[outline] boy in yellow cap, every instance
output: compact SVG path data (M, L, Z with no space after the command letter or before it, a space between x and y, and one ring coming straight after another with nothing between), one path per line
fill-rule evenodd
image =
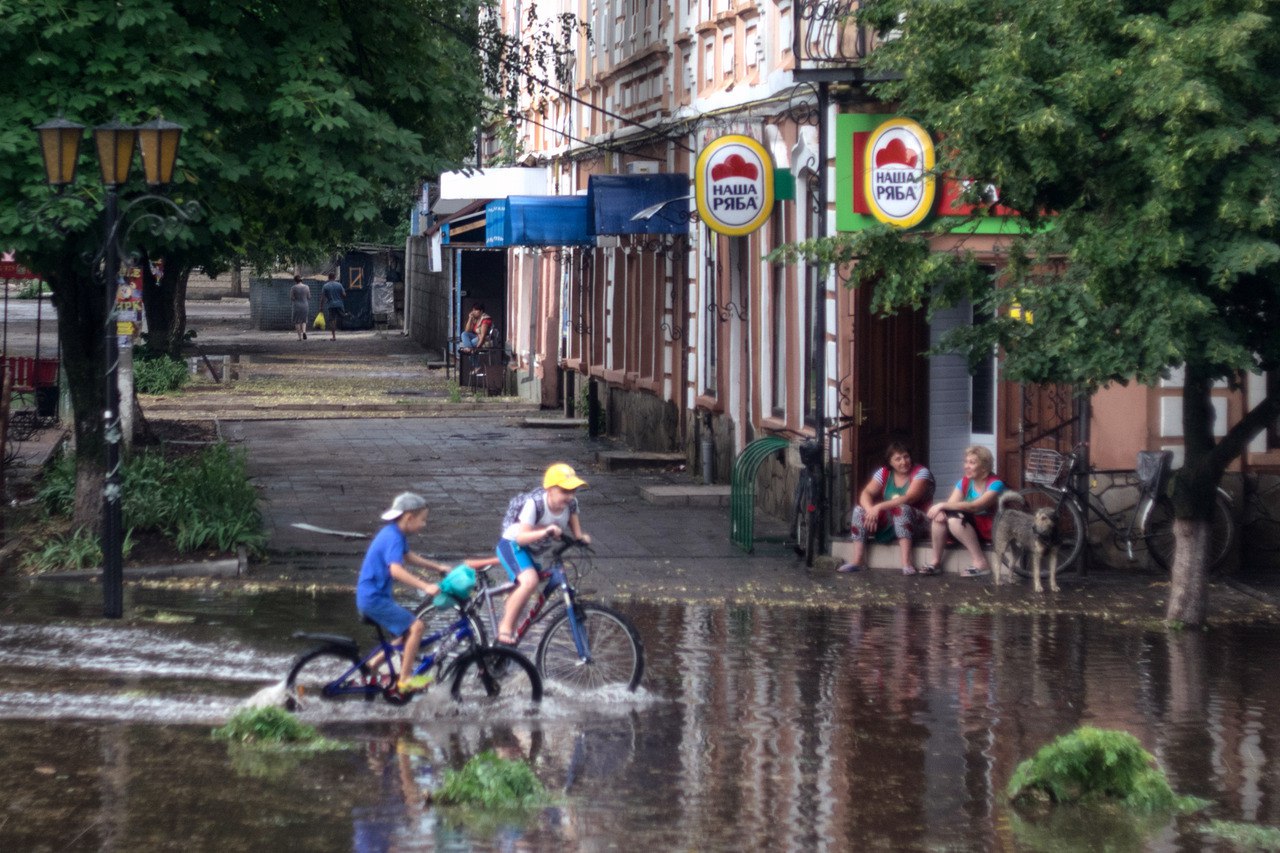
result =
M558 538L567 529L574 538L590 543L590 536L582 531L575 491L587 485L567 463L554 463L545 470L542 487L518 496L511 501L504 519L502 537L496 550L499 560L517 586L508 596L496 638L499 643L512 645L517 641L514 632L517 619L537 585L540 566L535 557L552 546L550 540Z

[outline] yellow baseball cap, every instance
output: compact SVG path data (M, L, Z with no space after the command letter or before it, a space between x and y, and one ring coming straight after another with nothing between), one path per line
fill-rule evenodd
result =
M571 491L587 485L585 481L578 477L572 467L564 463L555 463L548 467L544 475L543 488L557 487Z

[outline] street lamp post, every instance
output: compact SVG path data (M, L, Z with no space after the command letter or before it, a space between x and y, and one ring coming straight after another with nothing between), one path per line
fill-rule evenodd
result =
M93 129L103 185L106 189L104 205L104 236L99 271L106 301L104 344L106 395L103 423L106 462L101 539L103 558L103 579L104 617L117 619L123 615L121 436L121 402L118 383L119 351L116 322L116 304L121 253L119 243L120 211L117 188L127 181L135 146L141 151L147 183L152 186L170 182L182 127L159 119L136 127L114 121ZM84 127L58 118L38 127L48 183L57 189L72 182Z

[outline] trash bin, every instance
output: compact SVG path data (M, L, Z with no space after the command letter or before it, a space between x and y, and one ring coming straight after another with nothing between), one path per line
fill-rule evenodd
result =
M58 414L58 408L59 390L57 386L36 387L34 391L37 417L43 419L56 419Z

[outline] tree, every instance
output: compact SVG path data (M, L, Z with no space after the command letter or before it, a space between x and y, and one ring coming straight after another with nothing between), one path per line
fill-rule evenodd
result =
M105 294L94 282L92 258L102 239L98 218L103 191L96 177L96 158L83 146L79 179L55 198L45 185L33 126L59 112L90 126L118 118L134 124L159 114L185 127L171 198L198 201L204 213L197 221L156 234L134 228L129 248L166 261L159 281L147 274L144 293L153 345L176 354L183 340L185 283L191 268L224 269L237 257L278 258L397 233L422 180L467 153L480 102L477 0L274 0L246 3L229 0L82 0L71 6L60 0L0 1L0 243L50 282L73 406L79 476L76 521L91 524L96 517L101 480ZM120 190L125 200L143 193L137 179Z
M789 248L778 257L850 265L854 285L874 286L873 303L880 311L927 304L934 310L967 299L999 319L954 333L943 345L976 358L1000 345L1008 379L1036 383L1072 383L1090 391L1113 382L1151 382L1182 366L1185 464L1173 481L1177 546L1167 618L1190 625L1204 622L1208 533L1215 486L1252 437L1280 415L1280 400L1272 393L1216 440L1209 389L1219 379L1239 388L1244 374L1280 368L1280 128L1280 4L1271 0L1066 0L1042 4L1023 0L866 0L860 20L884 37L870 58L873 92L940 138L938 172L973 180L967 199L979 203L983 186L997 186L1001 203L1017 211L1022 231L1008 244L1007 264L994 281L965 249L942 251L930 234L881 228ZM1005 309L1015 301L1035 315L1034 326L1012 318Z

